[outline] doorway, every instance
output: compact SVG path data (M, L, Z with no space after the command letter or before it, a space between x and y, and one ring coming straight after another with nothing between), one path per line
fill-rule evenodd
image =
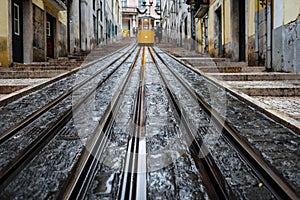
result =
M245 12L246 14L245 5L245 0L240 0L239 3L239 61L245 61L246 57L246 25L245 27L246 22L245 19L246 21Z
M23 63L23 7L22 0L13 0L12 5L12 44L13 58L13 62L16 62Z
M54 42L55 34L54 36L55 30L55 19L51 16L48 14L47 13L46 28L47 44L47 57L54 58L54 50L55 46Z

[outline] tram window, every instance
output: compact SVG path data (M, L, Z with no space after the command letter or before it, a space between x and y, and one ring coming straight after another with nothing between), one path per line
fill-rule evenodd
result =
M145 30L149 30L150 26L149 25L149 20L148 19L144 19L143 22L143 29Z
M138 27L140 30L141 30L143 26L142 25L142 20L137 21L139 22Z

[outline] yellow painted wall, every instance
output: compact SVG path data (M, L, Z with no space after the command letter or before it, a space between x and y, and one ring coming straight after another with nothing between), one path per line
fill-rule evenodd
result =
M198 50L199 52L203 52L203 49L201 44L203 43L202 38L202 31L201 20L199 19L197 23L197 33L198 33L196 37L197 37L198 45Z
M216 4L216 1L214 1L214 2L210 4L210 6L208 14L208 49L209 47L208 52L209 54L213 54L214 52L214 9L213 9Z
M248 17L247 15L248 19L248 37L250 37L254 35L255 33L255 18L256 2L254 1L248 1Z
M287 24L292 21L296 20L300 13L300 0L285 0L284 3L284 24Z
M65 25L66 27L67 25L67 11L60 11L58 17L59 22Z
M222 12L223 12L222 17L223 15L223 33L223 45L228 43L231 42L231 29L232 31L231 24L231 17L230 10L231 5L230 0L223 0L223 7L224 5Z
M3 1L1 2L0 11L0 66L3 67L8 67L9 65L9 56L8 39L9 29L8 22L10 21L8 18L8 1Z

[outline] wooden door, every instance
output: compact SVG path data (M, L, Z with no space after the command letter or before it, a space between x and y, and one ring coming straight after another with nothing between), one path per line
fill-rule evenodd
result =
M54 50L55 46L54 42L55 34L54 36L55 30L55 19L51 16L48 14L47 13L46 27L47 43L47 57L54 58Z

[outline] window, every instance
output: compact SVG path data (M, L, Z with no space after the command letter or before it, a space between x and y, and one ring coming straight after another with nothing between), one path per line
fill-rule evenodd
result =
M122 0L122 8L127 8L127 0Z
M51 28L50 30L51 26L50 28L50 23L48 20L46 23L46 32L47 36L51 36L51 30L50 32Z
M20 14L19 9L19 5L15 4L14 5L14 34L16 35L20 35L20 16L19 16Z
M144 0L138 0L138 7L143 7L143 1L147 2Z

